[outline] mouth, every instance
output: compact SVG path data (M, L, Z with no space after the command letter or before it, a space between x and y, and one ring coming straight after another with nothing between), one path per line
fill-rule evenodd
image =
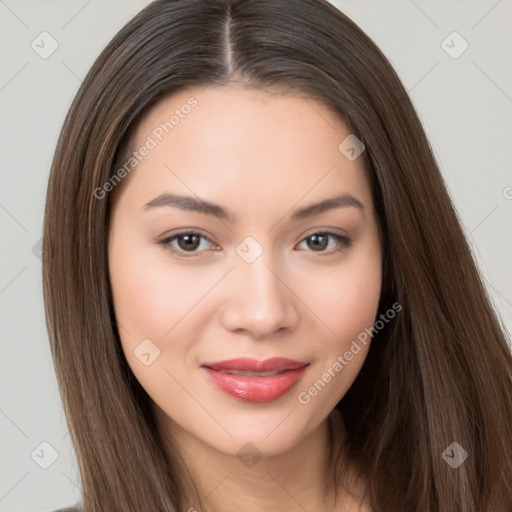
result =
M218 388L229 395L241 401L257 403L269 402L279 398L291 390L302 377L310 363L281 358L273 358L260 361L250 358L240 358L217 362L208 362L201 364L201 368L211 382Z

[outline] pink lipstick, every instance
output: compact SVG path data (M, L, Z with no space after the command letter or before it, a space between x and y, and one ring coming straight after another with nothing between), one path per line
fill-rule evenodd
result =
M284 358L272 358L261 361L251 358L238 358L230 360L215 362L206 362L201 364L202 369L217 387L228 394L242 401L258 403L269 402L277 399L287 393L300 379L310 362L302 362Z

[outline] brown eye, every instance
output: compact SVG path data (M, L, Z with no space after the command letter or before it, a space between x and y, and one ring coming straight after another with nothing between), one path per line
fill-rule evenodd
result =
M213 243L205 236L195 232L183 232L164 239L158 242L158 245L162 245L165 249L182 258L201 256L205 250L198 250L201 245L202 239L211 244ZM352 241L347 237L330 232L316 232L303 239L302 243L306 242L309 251L327 255L339 252L349 247ZM338 243L333 246L329 247L332 238Z
M347 237L330 232L319 232L310 235L303 240L302 243L306 242L307 246L312 252L325 253L330 254L334 252L338 252L350 246L351 240ZM329 238L335 239L338 243L338 247L332 251L325 251L329 246Z
M200 247L202 239L211 243L211 241L206 237L198 233L190 232L185 232L183 233L179 233L167 238L166 238L157 243L163 246L167 250L178 255L180 257L189 257L200 256L203 251L197 251L198 247ZM177 242L177 244L173 246L173 242ZM189 254L183 254L185 253L191 253Z

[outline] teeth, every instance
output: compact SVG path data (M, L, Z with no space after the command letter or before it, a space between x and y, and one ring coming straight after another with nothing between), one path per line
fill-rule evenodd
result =
M240 371L234 370L219 370L220 372L235 375L250 377L265 377L274 376L279 374L283 372L279 370L278 370L263 372Z

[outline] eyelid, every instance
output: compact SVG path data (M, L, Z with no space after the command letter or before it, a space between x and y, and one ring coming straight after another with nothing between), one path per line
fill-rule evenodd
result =
M327 234L334 235L347 238L350 238L346 230L340 228L330 227L323 228L313 228L310 230L306 231L304 235L302 235L301 242L306 238L315 234ZM341 233L336 232L340 231Z
M207 240L210 244L215 245L215 244L208 235L206 235L200 230L196 228L191 229L187 229L181 230L179 232L165 236L161 239L156 242L157 245L161 245L166 250L172 253L177 255L182 258L197 257L202 255L205 251L190 252L188 255L185 251L179 251L173 248L170 243L180 237L187 235L197 235L201 238Z
M305 235L304 235L299 243L299 245L303 243L310 237L314 235L322 235L330 237L335 239L342 246L337 248L329 250L320 251L316 251L308 250L306 252L322 257L326 257L334 255L339 253L347 249L352 245L353 239L347 235L342 235L333 231L325 230L320 229L320 230L317 229Z
M215 245L215 244L208 235L203 234L200 229L194 228L189 230L185 229L173 234L164 237L156 242L157 245L161 245L166 250L176 255L180 258L200 257L207 251L193 251L187 254L187 252L174 249L170 244L172 242L180 237L188 235L197 235L212 244ZM313 235L324 235L335 239L342 247L337 249L333 249L324 251L305 251L321 256L327 256L335 254L349 248L353 241L353 239L347 235L343 235L330 230L333 228L323 229L315 228L303 235L298 244L301 244Z

